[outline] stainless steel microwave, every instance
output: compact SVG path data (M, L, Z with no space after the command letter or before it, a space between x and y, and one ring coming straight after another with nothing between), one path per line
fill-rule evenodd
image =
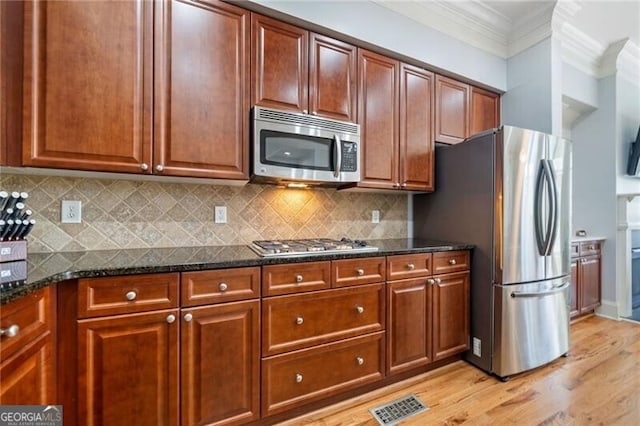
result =
M281 184L294 183L320 184L333 186L345 183L359 182L361 173L360 125L356 124L304 114L254 106L253 114L252 181Z

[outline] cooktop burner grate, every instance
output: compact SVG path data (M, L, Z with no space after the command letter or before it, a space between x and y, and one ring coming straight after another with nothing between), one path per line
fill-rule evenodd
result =
M378 247L370 246L366 241L356 240L352 240L344 238L340 240L336 240L324 238L318 239L273 240L262 240L254 241L250 247L258 254L263 257L292 256L303 256L341 253L368 252L377 251Z

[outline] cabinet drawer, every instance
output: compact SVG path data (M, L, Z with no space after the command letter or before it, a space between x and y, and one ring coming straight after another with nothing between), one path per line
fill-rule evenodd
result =
M393 280L432 275L432 257L431 253L422 253L420 254L399 255L387 257L387 280Z
M263 300L262 319L262 355L267 356L372 332L383 330L385 308L383 283L350 288L326 290L305 294L275 297Z
M380 332L329 344L265 359L262 363L262 415L269 415L287 410L299 405L333 395L341 391L383 379L384 366L384 333Z
M332 282L334 287L342 287L363 284L381 282L385 280L385 265L386 267L385 257L376 257L372 258L361 258L332 261Z
M263 295L268 296L287 294L306 291L328 289L331 284L331 265L330 261L322 261L320 262L311 262L275 265L268 265L263 267Z
M49 331L53 325L53 316L51 294L51 287L47 287L0 307L0 329L4 330L0 338L0 361L4 361L26 345L34 341L41 335Z
M601 241L586 241L579 244L579 256L597 255L601 254Z
M579 244L577 243L572 243L571 245L571 249L570 254L571 252L571 257L578 257L579 255Z
M433 254L433 273L437 274L449 273L470 270L470 260L469 251L457 251L439 252Z
M86 318L107 315L140 312L178 307L178 291L179 273L167 273L165 274L151 274L98 278L80 279L78 286L78 318Z
M217 303L250 299L259 297L260 293L260 267L249 267L247 268L224 269L218 270L202 271L182 273L181 281L181 298L183 306L193 306L205 304Z

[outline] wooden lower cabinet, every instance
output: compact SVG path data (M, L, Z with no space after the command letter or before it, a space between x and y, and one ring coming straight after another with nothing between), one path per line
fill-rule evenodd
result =
M470 345L469 319L470 293L470 276L468 272L450 274L434 276L435 284L433 288L433 361L440 360L469 349Z
M0 328L3 332L0 338L0 405L47 405L56 403L55 378L54 334L55 318L54 314L55 292L51 286L16 301L0 307Z
M571 261L570 309L570 317L575 317L593 312L595 308L601 305L601 242L590 241L572 244L572 253L574 256Z
M89 425L134 424L139 425L178 425L179 378L179 364L178 341L179 334L178 309L114 316L78 321L78 423Z
M420 278L389 282L387 284L387 366L386 370L388 374L393 374L429 364L432 360L432 331L431 309L432 299L432 287L428 282L428 278Z
M343 391L380 380L384 377L385 358L384 332L379 332L284 354L264 359L262 363L262 416L270 415L295 408L300 405L327 397Z
M259 300L253 300L187 309L182 309L181 340L181 415L183 425L226 424L238 424L258 419L260 415L260 389L259 316L260 304Z

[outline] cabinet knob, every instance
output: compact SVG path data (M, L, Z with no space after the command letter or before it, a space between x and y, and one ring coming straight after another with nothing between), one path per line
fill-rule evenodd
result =
M223 282L219 284L219 289L221 292L225 292L228 288L228 285L225 283Z
M439 278L435 278L434 280L436 284L440 284L441 283L441 279Z
M356 306L356 310L358 314L360 314L364 313L364 307L362 306Z
M393 188L399 188L400 186L399 182L397 182L393 184Z
M155 170L158 172L162 172L164 170L164 166L160 164L158 164L157 166L156 164Z
M308 111L307 109L303 109L302 111L305 115L306 113L307 115Z
M176 318L175 315L171 314L169 314L166 318L166 322L170 324L174 322L175 322Z
M125 296L127 300L132 301L136 299L137 297L137 293L134 291L130 291L126 293Z
M148 164L144 163L142 163L141 162L140 167L142 171L147 171L149 167Z
M299 283L303 281L303 276L299 274L295 277L297 283Z
M302 374L297 373L295 376L295 379L296 383L300 383L303 381L303 377Z
M435 280L431 278L429 279L427 279L427 283L431 285L435 284Z
M20 329L18 325L14 324L6 328L0 328L0 336L13 337L14 337L19 334Z
M364 358L360 357L356 357L356 361L358 365L363 365L364 363Z
M406 183L402 183L401 187L404 189L408 186L407 185Z
M593 245L589 245L589 250L595 250L595 246Z
M413 271L415 269L415 265L413 263L409 263L408 265L407 263L407 268L409 271Z
M319 114L315 111L312 111L311 114L315 116Z
M358 276L363 276L364 274L364 270L360 268L356 269L356 272Z
M297 325L300 325L304 323L304 321L303 317L296 317L296 321L295 319Z
M190 322L193 318L193 315L190 313L188 313L184 315L184 319L186 322Z
M456 265L456 263L457 263L455 259L450 259L449 262L450 265Z

